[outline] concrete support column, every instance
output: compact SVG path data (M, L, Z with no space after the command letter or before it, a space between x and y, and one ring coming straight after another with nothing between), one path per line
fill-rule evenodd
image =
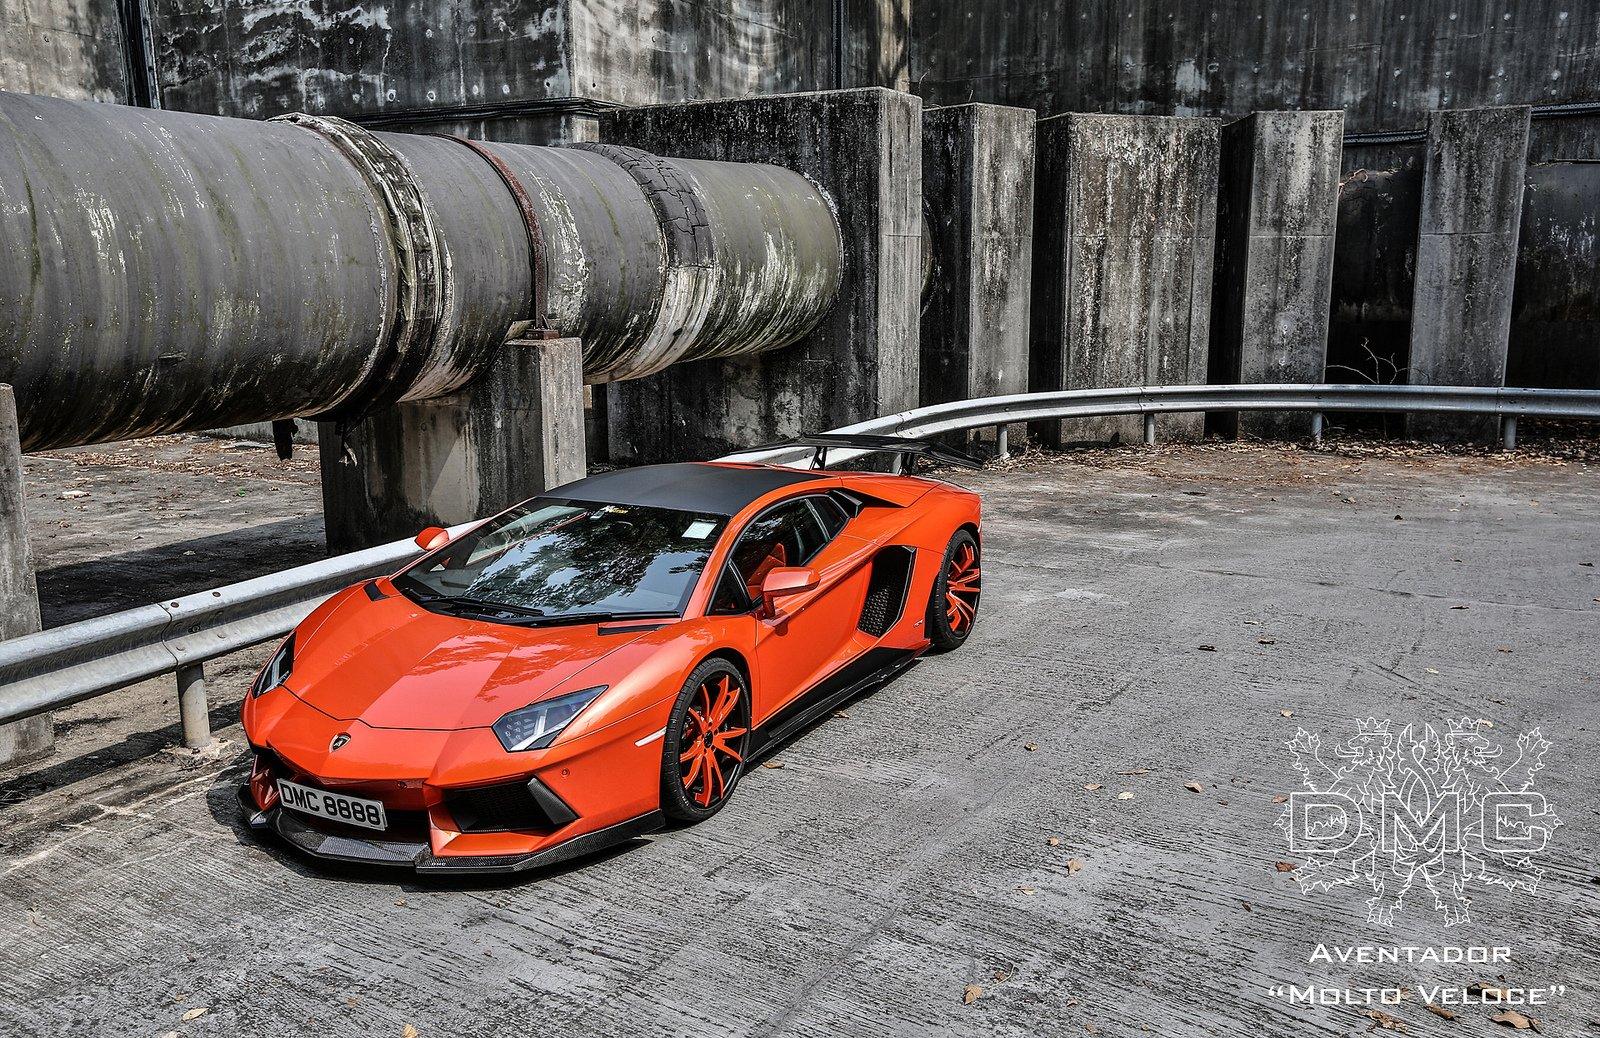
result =
M1417 251L1410 343L1409 382L1418 385L1504 385L1517 251L1525 182L1531 108L1519 106L1433 112L1429 116ZM1490 439L1497 432L1492 417L1414 416L1407 426L1412 436L1433 439Z
M931 269L921 317L920 401L923 405L1027 391L1033 221L1034 111L979 103L930 110L923 115L923 200L931 246Z
M451 525L490 515L547 489L582 477L586 472L581 345L578 339L506 341L486 373L463 390L446 397L398 403L347 427L342 436L332 424L323 424L320 437L326 531L330 550L341 552L407 537L430 525Z
M803 173L829 197L842 229L843 279L835 304L819 326L791 347L752 356L681 363L647 378L611 383L607 405L611 456L627 463L715 457L734 449L811 431L819 431L916 406L919 390L919 301L921 278L921 107L917 97L885 89L862 89L622 109L600 117L602 140L672 157L770 163Z
M25 514L18 423L12 387L0 384L0 641L40 631L40 618L35 577ZM54 743L53 722L50 714L41 714L0 726L0 766L22 763L51 753Z
M1202 384L1206 381L1217 197L1218 123L1212 119L1068 114L1037 122L1037 187L1030 384L1034 390L1106 388L1161 384ZM1050 423L1045 438L1133 442L1142 436L1142 422L1135 416ZM1203 415L1171 415L1162 427L1169 438L1199 437L1203 429Z
M1320 112L1258 112L1223 127L1209 370L1213 384L1315 383L1324 380L1344 123L1343 111ZM1225 435L1294 439L1309 435L1310 415L1292 412L1224 412L1211 416L1211 427Z

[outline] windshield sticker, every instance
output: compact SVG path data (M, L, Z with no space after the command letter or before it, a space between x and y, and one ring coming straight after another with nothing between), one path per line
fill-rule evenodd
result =
M715 528L715 522L698 520L688 525L683 534L684 539L701 540L707 537Z

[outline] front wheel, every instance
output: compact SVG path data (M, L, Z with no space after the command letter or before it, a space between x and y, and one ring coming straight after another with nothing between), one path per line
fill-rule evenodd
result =
M968 530L962 529L952 534L928 606L926 624L929 637L936 651L948 651L963 645L975 621L981 593L981 574L978 542Z
M712 816L726 803L742 774L749 733L749 692L740 670L724 659L715 658L701 663L690 675L675 702L663 741L662 786L662 810L667 816L681 822L697 822Z

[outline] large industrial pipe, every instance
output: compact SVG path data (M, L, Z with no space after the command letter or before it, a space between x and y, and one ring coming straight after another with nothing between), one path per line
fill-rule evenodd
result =
M828 199L802 175L772 166L667 159L613 146L547 148L367 131L343 121L300 116L264 123L0 93L0 382L14 385L25 451L300 416L353 417L397 400L436 397L460 388L484 368L514 322L527 319L583 341L586 379L595 382L642 376L678 361L770 350L792 343L819 322L836 295L841 267L840 231Z

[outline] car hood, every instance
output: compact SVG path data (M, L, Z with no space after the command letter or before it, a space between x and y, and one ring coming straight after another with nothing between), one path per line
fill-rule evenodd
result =
M348 595L317 627L298 636L292 673L286 684L297 697L318 710L339 720L359 720L372 727L445 730L488 726L504 714L550 695L591 665L651 628L599 635L595 624L567 627L518 627L432 613L396 593L373 602L365 592Z

